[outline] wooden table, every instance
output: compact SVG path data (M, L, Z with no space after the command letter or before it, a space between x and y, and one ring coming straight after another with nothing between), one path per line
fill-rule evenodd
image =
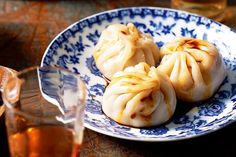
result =
M170 7L170 0L127 0L123 1L103 0L67 0L63 1L49 0L27 0L0 0L0 64L18 70L34 65L39 65L43 54L47 46L55 36L69 25L89 15L103 11L116 8L132 6L147 6ZM163 142L151 143L128 141L106 136L87 129L85 132L85 137L82 149L81 156L86 157L119 157L164 156L190 156L194 155L205 156L227 156L231 157L236 156L236 123L232 124L211 134L191 139L173 142ZM223 23L236 30L236 4L234 0L230 0L227 10L227 18ZM5 127L3 122L3 118L1 118L0 127L0 157L9 157L5 132Z

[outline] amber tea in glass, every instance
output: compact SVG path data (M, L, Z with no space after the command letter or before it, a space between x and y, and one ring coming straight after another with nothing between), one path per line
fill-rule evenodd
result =
M6 107L6 123L11 157L68 157L77 156L79 151L77 147L74 147L82 144L83 130L83 121L85 94L86 92L85 87L79 76L64 69L53 67L36 67L21 71L14 77L8 80L3 90L3 100Z

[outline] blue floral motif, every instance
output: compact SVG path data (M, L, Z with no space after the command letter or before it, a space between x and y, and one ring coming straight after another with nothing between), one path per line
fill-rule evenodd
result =
M153 29L149 29L145 32L147 33L147 32L153 36L154 36L154 33L158 35L162 35L161 34L160 32L163 26L161 22L158 23L158 24L151 20L150 22L150 26L151 26L153 27L149 27Z
M234 102L236 102L236 97L233 97L232 100Z
M74 64L80 63L79 62L79 57L75 55L71 56L70 55L70 60L69 61Z
M92 45L96 45L96 44L100 36L100 32L99 34L98 30L97 31L96 29L94 33L90 33L86 36L88 39L89 40L94 44Z
M98 114L98 115L102 114L101 103L98 101L92 98L93 99L88 99L86 103L86 111L94 114Z
M157 44L159 48L163 46L164 44L164 42L160 41L161 42L157 42Z
M189 116L185 115L177 119L174 119L174 123L177 124L185 124L189 122L190 121L189 118L190 120Z
M65 44L64 46L64 50L69 53L70 53L72 52L75 56L75 54L80 55L81 55L81 52L85 52L84 51L86 47L91 47L87 44L84 44L82 40L82 38L83 37L79 36L79 40L75 42L77 43L74 44L74 43Z
M235 96L236 94L236 84L231 84L231 97Z
M54 62L54 60L51 56L45 55L43 62L44 67L45 66L49 66L51 62Z
M169 130L167 127L163 126L156 128L144 129L140 129L140 133L142 134L149 135L161 135L166 134Z
M108 125L106 126L111 126L109 127L107 127L106 130L115 134L116 135L128 137L135 137L135 135L131 133L130 132L131 128L126 126L121 125L110 119L111 118L106 117L105 119L104 117L104 124Z
M172 34L175 36L175 34L172 30L171 32L172 27L173 29L176 24L175 23L171 25L163 25L162 32L163 33L165 34L163 35Z
M225 90L220 90L222 91L217 92L218 98L225 99L230 97L231 93L229 91Z
M209 103L199 106L199 114L203 116L217 116L222 113L225 108L226 107L224 102L223 102L218 99L211 99L209 102Z
M40 84L41 92L48 97L55 99L48 102L50 102L57 101L60 108L61 109L65 112L67 112L72 109L71 108L70 106L66 106L66 105L63 100L63 98L64 92L68 90L73 92L77 92L78 89L75 87L77 87L78 79L77 77L69 73L64 73L60 71L53 69L49 69L45 68L47 69L39 69L38 71L38 75L41 81L40 80ZM69 116L72 114L66 114L64 118L68 119L73 117ZM58 77L59 80L55 81L55 77Z
M218 119L218 118L205 125L205 127L213 126L214 124L223 122L227 119L233 115L231 114L228 115L223 117Z
M229 83L228 76L226 76L221 85L222 86L228 83Z
M223 58L224 62L226 66L227 67L229 67L226 69L229 69L233 71L235 71L236 69L236 58L230 58L232 59L228 58Z
M118 124L114 121L109 119L108 117L104 118L104 124L111 127L104 127L104 126L99 120L95 119L87 118L89 117L85 115L85 122L89 124L94 127L98 128L102 128L108 132L113 134L114 135L128 137L137 137L134 134L130 133L131 128L130 127L122 126Z
M40 73L41 84L42 92L48 96L52 98L56 98L54 99L59 100L58 89L57 85L56 87L55 85L52 81L52 79L50 77L50 72L44 71L45 70L40 70L40 71L39 75Z
M73 67L72 69L72 73L73 72L77 74L80 74L79 70L75 67Z
M57 41L55 41L51 46L52 50L57 50L59 47L60 49L60 47Z
M219 124L219 127L224 127L231 123L235 121L236 119L234 120L231 118L229 118L225 120L224 121L222 124ZM225 122L226 121L228 122Z
M150 26L153 26L151 27L153 32L153 33L149 33L151 34L156 33L158 35L164 34L163 35L171 34L175 36L176 35L174 31L173 33L172 29L175 27L176 23L174 23L170 25L162 25L164 24L160 22L158 23L153 22L155 21L150 20ZM151 31L150 29L149 32Z
M102 96L105 90L105 85L97 84L94 85L90 87L90 92L96 94L94 95Z
M79 61L80 57L78 57L82 55L81 51L82 53L86 47L89 47L89 45L85 44L82 43L82 38L83 37L79 36L79 41L77 41L74 45L73 43L69 43L64 45L64 49L68 54L69 55L64 55L60 56L58 62L56 63L60 66L65 67L67 68L66 64L76 64L80 63Z
M162 23L160 21L158 24L152 20L150 20L150 26L154 27L157 31L158 30L161 29L162 25Z
M57 65L62 66L60 67L69 68L67 66L67 62L68 56L67 55L63 55L61 56L60 56L57 62Z
M86 47L91 47L87 44L84 44L82 40L82 38L83 37L79 36L79 42L78 40L75 44L76 49L80 52L84 52L84 51Z
M107 128L103 128L103 127L102 123L98 120L93 118L90 118L89 115L88 117L86 113L84 118L85 122L86 123L93 127L98 128L102 128L107 131L109 130Z
M138 22L133 22L133 23L138 29L142 29L145 30L147 28L145 24Z
M148 27L145 31L144 29L144 33L149 34L153 36L154 36L154 32L150 29Z
M196 38L197 36L197 34L194 34L195 29L193 29L191 30L186 27L187 28L181 28L181 34L182 36Z
M188 117L190 116L185 115L180 118L179 119L175 119L174 122L176 124L181 124L181 126L176 128L176 130L186 130L190 129L191 130L195 130L202 126L204 126L207 122L204 120L199 119L199 117L197 116L193 116L193 118Z
M97 76L101 76L102 78L102 75L96 66L96 64L93 57L88 57L90 58L86 58L86 64L91 73Z
M121 129L125 131L132 129L130 127L124 126L119 124L113 120L112 120L107 117L107 119L106 117L104 122L109 126L114 126L117 131L117 129Z
M88 75L83 75L85 76L81 76L81 79L87 84L89 84L90 78Z
M180 136L181 134L185 136L183 137L185 137L197 134L203 134L208 132L206 130L202 130L198 128L194 128L189 130L185 130L181 132L180 131Z
M204 40L208 40L208 36L206 32L205 34L204 32L202 40L203 39Z

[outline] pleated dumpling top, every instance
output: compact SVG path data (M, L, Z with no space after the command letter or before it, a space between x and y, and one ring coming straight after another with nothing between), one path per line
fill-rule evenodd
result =
M102 32L97 44L96 44L93 55L95 60L96 65L103 75L109 79L113 76L113 74L124 69L124 68L138 64L140 62L145 62L151 66L155 66L159 59L159 47L155 44L151 35L142 33L131 23L130 23L126 25L120 24L116 24L110 25Z
M137 127L146 127L158 125L163 123L169 120L173 114L175 110L176 104L176 97L175 92L168 77L163 73L159 71L154 67L151 67L147 64L142 62L135 66L131 66L126 68L122 71L118 72L112 77L111 82L107 87L103 95L102 108L105 114L112 119L118 123L130 126Z
M201 101L211 97L218 88L223 81L226 75L226 72L223 60L217 48L212 44L206 41L196 39L192 38L180 37L166 44L161 48L161 54L162 60L157 69L168 75L175 89L176 94L178 98L183 100L192 102Z

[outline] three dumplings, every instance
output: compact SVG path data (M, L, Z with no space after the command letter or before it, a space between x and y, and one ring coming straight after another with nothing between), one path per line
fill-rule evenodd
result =
M119 123L126 125L137 127L147 127L161 124L169 120L174 113L176 106L177 98L185 101L194 102L201 101L207 99L213 95L223 81L226 75L225 67L220 54L214 45L206 41L192 38L180 37L175 40L165 44L160 51L150 35L141 33L132 23L126 25L118 24L110 25L103 31L94 51L94 58L97 66L104 76L111 80L104 93L102 103L102 109L107 116ZM161 62L156 69L155 67L161 58Z

